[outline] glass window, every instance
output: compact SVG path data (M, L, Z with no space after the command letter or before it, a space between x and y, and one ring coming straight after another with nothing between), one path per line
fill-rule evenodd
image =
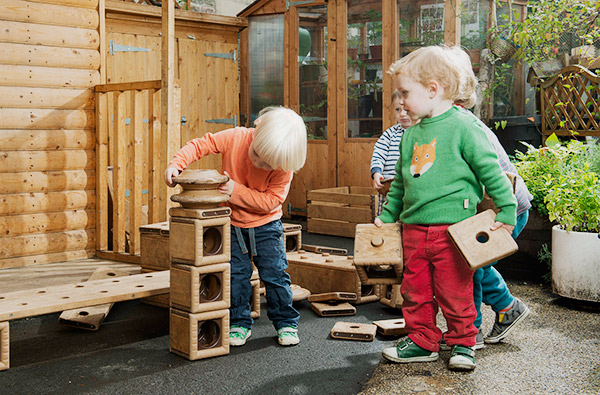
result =
M386 100L382 95L382 15L381 2L373 2L365 4L362 0L348 0L347 55L348 123L348 130L347 137L356 138L371 138L380 136L382 132L382 100Z
M423 46L442 44L445 42L444 35L444 29L445 5L443 0L435 0L416 2L409 0L398 0L397 4L399 25L398 23L399 34L400 56L404 56L416 49Z
M284 105L284 15L253 16L249 20L249 64L251 120L254 121L262 108L274 105Z
M327 6L323 5L299 8L299 41L298 46L299 50L298 57L299 79L299 111L305 122L309 139L318 139L323 140L327 139L327 16Z

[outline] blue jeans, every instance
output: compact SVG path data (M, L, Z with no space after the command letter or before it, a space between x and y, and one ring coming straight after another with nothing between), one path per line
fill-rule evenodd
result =
M511 294L501 274L492 266L498 262L495 262L487 266L476 270L473 277L473 291L475 307L477 312L477 317L474 323L475 327L480 328L482 321L481 307L482 301L486 304L491 306L494 311L498 312L508 306L513 302L514 298ZM526 225L529 215L529 210L516 217L516 224L511 237L516 239Z
M239 228L231 225L231 292L230 325L238 325L250 329L253 323L251 316L251 302L252 292L250 280L253 271L251 257L266 288L266 297L268 305L267 315L272 322L276 330L288 326L298 326L299 313L292 305L292 296L290 276L285 270L288 266L283 238L283 228L280 220L276 220L255 228Z

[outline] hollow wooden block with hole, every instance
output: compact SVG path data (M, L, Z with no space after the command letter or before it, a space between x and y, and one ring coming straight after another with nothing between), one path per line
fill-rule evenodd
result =
M198 266L227 262L230 262L230 221L229 217L222 217L203 220L190 218L176 217L171 216L170 224L170 254L172 263L181 263L189 265Z
M330 316L347 316L356 314L356 308L347 302L329 303L313 302L315 303L311 303L311 308L317 315L325 317Z
M382 285L380 291L380 302L385 305L397 309L402 309L403 298L400 291L400 284L393 284L391 285Z
M381 334L385 336L402 336L408 334L408 333L405 327L405 321L402 317L397 319L393 319L374 321L373 324L377 327L377 331Z
M255 319L260 318L260 282L257 278L257 280L251 280L252 293L251 302L251 318Z
M351 302L356 301L357 297L357 293L343 292L328 292L330 293L311 294L308 298L308 302L323 302L338 301L342 301Z
M10 346L9 329L9 322L0 322L0 371L9 369L10 365L9 344Z
M140 251L140 264L141 268L159 271L164 270L169 270L170 265L169 229L169 221L145 225L139 228L141 248Z
M301 250L287 253L288 267L286 271L290 274L291 282L309 290L312 293L343 292L357 293L357 298L355 302L357 304L377 301L379 297L378 286L368 285L362 285L355 269L352 256L344 256L314 253Z
M486 191L481 201L477 206L477 213L482 212L491 209L498 214L499 210L495 205L492 199ZM511 173L506 171L505 174L509 180L511 184L513 192L514 193L516 192L517 174Z
M298 224L282 223L284 233L288 232L301 231L302 229L302 225Z
M191 313L171 308L170 313L170 351L177 354L192 360L203 359L216 356L225 355L229 353L229 311L228 309L198 313Z
M396 284L401 282L403 267L401 228L400 224L395 223L393 224L384 224L379 228L372 224L360 224L356 225L354 260L357 272L362 283L371 285L378 284Z
M320 253L325 253L333 255L337 255L346 256L348 255L348 251L345 249L331 247L312 245L302 244L301 249L309 252Z
M285 247L286 252L290 252L299 250L301 245L301 231L299 230L289 232L283 232L283 239Z
M375 325L371 324L357 323L344 322L338 321L334 326L331 331L331 337L337 339L353 340L364 341L373 341L375 337L377 329Z
M507 230L503 228L491 232L490 227L495 221L496 213L490 209L448 227L448 233L469 266L472 270L476 270L489 264L515 253L518 249L518 245Z
M194 266L176 264L172 264L170 277L171 285L170 299L171 307L187 311L193 313L230 308L230 263L222 263L221 264L207 265L198 267Z

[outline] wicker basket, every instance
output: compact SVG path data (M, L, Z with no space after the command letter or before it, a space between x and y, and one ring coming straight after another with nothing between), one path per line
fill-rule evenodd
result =
M516 52L516 47L508 40L499 36L495 36L490 39L490 48L491 52L503 62L506 62L513 57Z

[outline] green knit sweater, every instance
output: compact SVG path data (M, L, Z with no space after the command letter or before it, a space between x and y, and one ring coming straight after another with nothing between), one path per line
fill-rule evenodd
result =
M423 119L404 133L400 146L400 158L396 165L396 176L387 195L387 202L379 218L387 224L398 220L407 224L452 224L463 220L476 214L477 203L481 201L483 194L482 184L500 211L495 219L506 224L515 225L517 204L510 183L499 165L497 156L484 131L478 124L476 118L461 111L455 106L446 112L436 117Z

